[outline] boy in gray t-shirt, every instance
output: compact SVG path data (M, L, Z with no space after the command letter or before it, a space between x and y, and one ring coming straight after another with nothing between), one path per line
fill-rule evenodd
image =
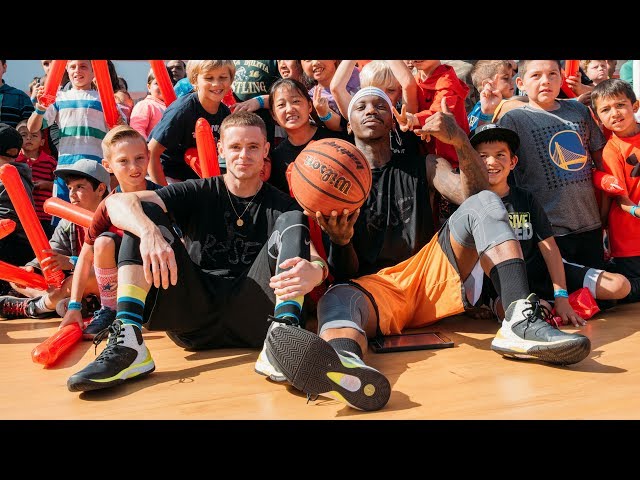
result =
M578 102L570 100L557 100L562 82L559 60L526 60L519 63L520 75L517 79L518 88L526 90L529 100L528 105L508 112L498 121L499 125L516 131L522 141L518 154L520 161L512 176L515 184L532 192L545 209L562 255L566 260L601 267L604 261L600 214L592 183L592 168L602 163L602 152L606 139L593 119L587 107Z

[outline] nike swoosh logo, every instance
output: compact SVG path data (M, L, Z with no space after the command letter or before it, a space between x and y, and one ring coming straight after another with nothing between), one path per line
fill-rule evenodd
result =
M311 242L310 238L309 240L305 239L304 241L305 245L310 245Z

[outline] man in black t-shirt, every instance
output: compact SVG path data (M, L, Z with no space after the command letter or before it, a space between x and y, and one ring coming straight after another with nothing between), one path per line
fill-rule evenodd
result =
M142 337L142 323L150 330L164 330L175 343L187 349L235 347L258 347L263 344L269 324L264 319L271 314L285 323L300 325L303 297L325 278L328 271L310 242L308 225L294 199L260 180L260 173L269 149L264 122L254 113L239 112L226 117L220 128L219 154L227 159L227 173L217 177L180 182L155 191L113 194L104 201L109 222L92 222L93 228L110 223L124 231L118 261L118 291L116 320L110 325L108 345L95 361L69 378L67 384L69 391L87 391L114 386L132 377L152 372L156 367Z

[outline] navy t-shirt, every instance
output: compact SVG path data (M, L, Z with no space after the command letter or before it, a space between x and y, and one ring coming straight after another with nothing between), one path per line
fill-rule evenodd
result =
M215 140L219 140L219 129L222 122L231 112L227 106L221 103L216 114L210 114L202 107L196 91L177 99L166 109L161 119L151 132L150 137L166 148L161 157L162 166L165 175L178 180L197 179L197 175L184 160L185 151L190 148L196 147L195 130L196 121L200 118L205 118L211 126ZM219 158L220 167L225 168L224 159Z

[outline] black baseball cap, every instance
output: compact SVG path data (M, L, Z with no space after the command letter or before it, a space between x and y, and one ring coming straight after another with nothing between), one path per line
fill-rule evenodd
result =
M23 145L23 139L19 132L13 127L4 123L0 123L0 156L5 156L11 158L17 158Z
M512 153L515 153L519 147L520 141L518 134L510 129L498 126L497 124L490 123L477 127L470 139L471 144L475 147L480 143L486 142L505 141L509 146Z

